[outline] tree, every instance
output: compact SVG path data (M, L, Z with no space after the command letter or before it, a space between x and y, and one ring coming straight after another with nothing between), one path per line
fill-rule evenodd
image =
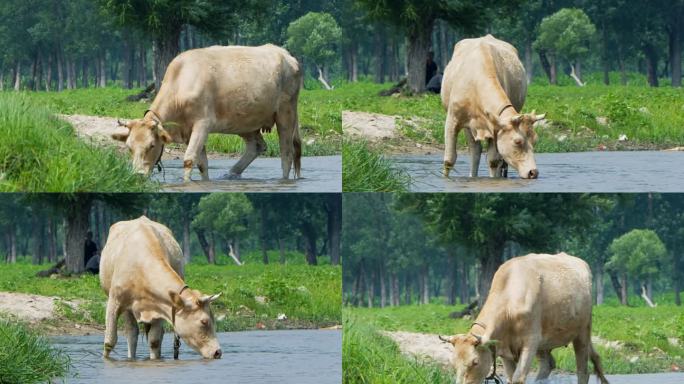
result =
M323 84L326 89L331 90L332 88L326 78L329 66L335 61L338 55L336 45L342 36L341 30L334 18L329 13L323 13L309 12L308 14L292 22L287 29L287 40L286 47L296 54L312 60L318 72L318 80Z
M414 93L424 92L426 85L425 81L426 73L426 57L432 46L432 33L436 20L441 19L447 21L456 28L466 32L482 29L484 23L496 8L503 6L515 6L518 1L500 1L492 0L475 2L471 1L439 0L428 1L418 0L398 0L390 2L383 0L356 0L367 9L369 17L395 25L406 33L407 41L406 53L407 57L408 85L410 90Z
M654 278L658 276L660 270L667 267L669 263L667 250L657 234L651 230L634 229L614 240L609 247L612 256L607 264L607 268L619 271L623 276L631 275L641 281L642 296L649 305L653 307L651 290L650 286ZM623 277L624 284L626 284L627 278Z
M590 51L591 44L595 37L596 29L589 18L582 10L573 8L565 8L543 19L539 28L539 35L534 44L535 48L547 50L551 55L553 61L557 55L568 61L571 68L571 76L580 87L585 85L580 79L581 74L579 70L580 60L586 56Z
M99 0L100 4L122 24L136 28L152 36L154 44L154 63L156 76L156 86L158 91L167 67L171 60L180 53L180 37L184 25L191 25L199 30L217 38L231 34L241 20L253 18L260 14L270 3L265 0L226 0L206 1L184 0L144 0L140 1L124 0Z

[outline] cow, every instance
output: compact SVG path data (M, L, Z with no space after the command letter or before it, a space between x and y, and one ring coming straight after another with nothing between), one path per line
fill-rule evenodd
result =
M579 384L587 384L589 379L588 360L592 361L595 372L602 384L608 383L603 373L599 356L594 349L591 342L592 302L592 276L589 266L583 260L563 253L555 254L533 254L514 258L501 265L494 276L489 294L480 312L468 333L441 339L453 345L452 363L456 369L457 381L463 384L480 384L495 365L495 356L503 358L505 373L509 383L524 384L535 355L539 358L539 372L535 380L545 380L556 365L550 351L556 348L565 346L572 342L574 347Z
M508 163L517 170L521 178L537 179L539 173L537 169L533 151L537 136L533 128L534 123L545 118L545 114L519 114L525 102L527 87L527 80L525 70L518 57L517 50L510 44L488 35L486 37L460 40L454 47L454 53L444 72L441 94L442 103L447 112L445 124L445 149L443 167L443 173L446 178L456 163L457 151L456 145L458 133L464 130L472 158L470 177L477 177L482 149L482 141L488 141L487 158L491 177L505 176Z
M150 348L150 359L159 359L161 355L161 344L163 336L163 321L170 322L177 336L205 358L220 359L222 352L215 334L215 324L210 305L219 295L208 296L188 287L184 281L183 254L171 231L165 226L143 216L134 220L117 222L111 226L107 242L101 253L100 268L100 285L108 296L106 308L106 328L104 340L104 357L108 358L117 341L117 319L123 315L128 345L128 359L135 359L139 331L138 322L144 323Z
M159 91L150 108L142 118L118 124L126 128L125 132L118 132L112 135L113 139L125 142L132 155L133 167L140 173L148 176L162 157L164 144L175 143L186 144L187 148L184 156L184 181L190 181L193 166L197 166L203 180L209 180L206 142L209 133L237 134L244 140L246 148L245 153L231 169L228 178L233 179L239 178L247 166L259 155L268 149L261 132L269 132L275 123L279 137L283 178L288 179L293 164L295 178L301 177L301 143L297 109L302 73L299 63L284 49L270 44L257 47L229 46L213 46L208 48L189 50L179 55L169 64Z

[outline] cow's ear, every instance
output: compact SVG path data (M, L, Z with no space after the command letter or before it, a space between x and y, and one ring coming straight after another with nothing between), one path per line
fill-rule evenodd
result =
M546 118L546 114L542 114L540 115L535 115L535 122L537 121L544 120Z
M171 301L173 307L178 311L179 311L185 308L185 302L183 298L177 292L170 290L169 289L169 294Z
M221 293L220 293L209 296L205 296L200 299L200 304L205 305L203 304L208 304L218 299L221 295Z
M115 133L111 135L111 138L118 141L125 142L126 142L130 134L130 130L129 130L125 133Z

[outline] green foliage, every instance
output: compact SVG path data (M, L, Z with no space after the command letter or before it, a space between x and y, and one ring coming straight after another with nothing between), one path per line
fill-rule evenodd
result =
M408 174L404 171L392 167L392 162L370 148L366 143L360 142L349 142L343 146L343 190L357 192L381 192L406 191L410 181Z
M205 231L213 231L225 239L239 238L248 231L248 226L247 217L252 213L252 206L250 202L244 194L226 193L215 193L201 198L198 205L198 210L192 222L193 228Z
M344 326L342 359L343 369L343 384L350 384L362 383L367 384L422 383L448 384L453 382L452 376L436 365L420 363L417 359L411 359L401 355L400 350L394 342L379 333L377 328L362 322L353 314L348 311L344 311Z
M590 51L593 39L595 39L596 29L587 15L581 9L571 8L564 8L550 16L544 18L539 27L539 34L534 44L535 48L540 49L544 49L556 54L572 62L587 55Z
M627 273L639 279L651 279L656 277L662 270L670 265L669 255L664 245L656 233L651 230L635 229L614 240L608 249L612 255L606 266L609 270L615 270L620 272Z
M9 191L40 191L49 192L120 191L133 192L154 190L156 186L133 171L128 161L113 149L103 149L92 146L76 138L72 127L66 123L53 116L43 107L21 96L0 93L0 124L3 128L3 139L0 143L0 190Z
M61 351L54 349L45 338L31 331L24 325L17 322L0 319L0 383L24 383L28 384L50 382L66 375L70 366L69 357Z
M335 47L342 36L341 30L334 18L328 13L309 12L304 16L292 22L287 29L288 40L285 46L295 54L303 56L311 60L320 66L326 66L332 64L338 56Z
M228 265L221 266L188 264L185 271L186 284L207 294L222 292L221 297L211 305L218 321L217 326L218 331L232 331L254 329L262 325L269 329L325 327L341 323L341 267L325 266L312 267L305 265L268 265L250 264L242 266ZM103 326L106 297L102 290L97 276L85 275L77 277L52 279L35 277L35 273L46 267L24 264L0 266L0 291L20 292L57 297L61 299L83 301L77 310L62 304L57 305L59 312L66 320L83 325L87 324L97 327ZM289 318L285 321L277 321L277 315L283 313ZM256 297L264 298L261 303Z

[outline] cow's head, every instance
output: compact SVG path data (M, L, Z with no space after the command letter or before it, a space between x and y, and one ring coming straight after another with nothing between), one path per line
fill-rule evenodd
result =
M520 114L504 119L499 119L500 127L496 135L496 143L498 151L505 161L517 170L521 178L528 179L536 179L539 175L535 160L533 147L537 140L537 136L533 127L536 122L545 118L545 115L536 115L534 112L530 114Z
M493 364L493 356L491 348L496 342L483 342L481 337L470 334L460 334L447 339L441 339L452 344L454 348L452 359L452 364L456 370L457 378L457 383L464 384L481 384L490 372Z
M147 176L151 174L154 166L162 154L163 144L170 143L173 139L158 121L151 119L137 119L124 124L119 121L119 126L127 128L127 133L116 133L112 135L113 139L124 142L132 155L133 161L133 166L136 171Z
M202 295L199 291L186 289L182 295L174 291L169 291L171 302L175 311L175 321L174 328L176 333L192 348L206 358L219 359L222 354L215 332L215 324L213 315L210 306L211 302L218 298L220 294L209 296Z

